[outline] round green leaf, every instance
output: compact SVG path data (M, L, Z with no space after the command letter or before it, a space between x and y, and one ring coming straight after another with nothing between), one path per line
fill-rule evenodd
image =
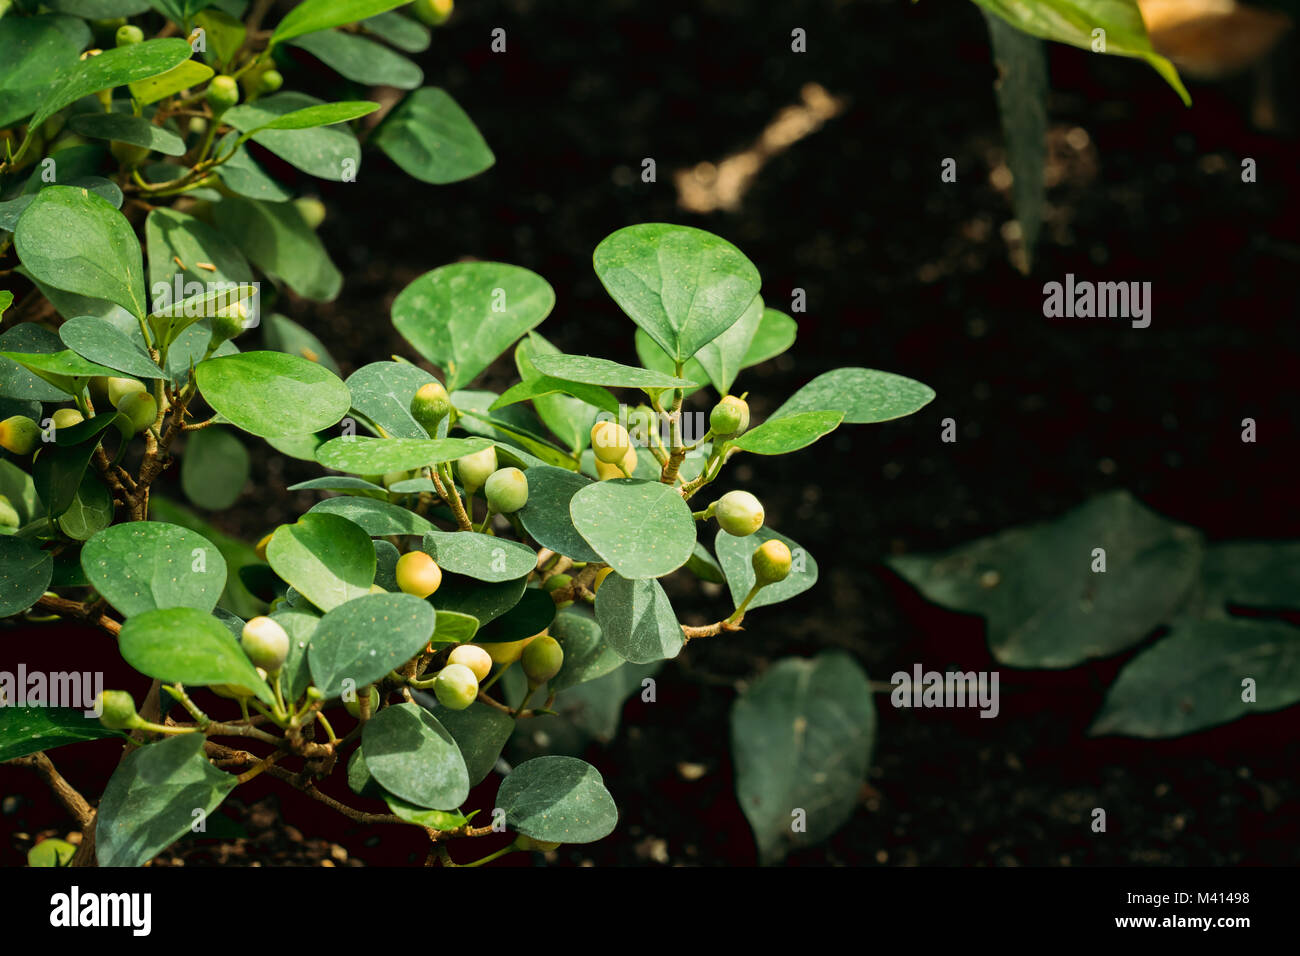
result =
M424 534L434 527L427 519L398 505L370 498L351 495L325 499L314 506L308 513L320 513L338 515L358 525L370 536L380 536L410 534Z
M119 649L124 659L139 672L165 682L199 686L218 684L235 684L252 690L258 698L269 704L274 700L270 690L248 658L230 629L210 613L189 607L174 607L148 611L132 616L124 623L119 636Z
M618 810L598 771L584 761L572 757L548 756L527 761L516 767L504 780L498 792L497 806L505 811L507 825L518 832L538 840L575 844L588 843L601 839L613 831L618 821Z
M342 287L342 276L315 232L304 219L296 204L286 201L292 194L276 192L275 183L267 178L249 157L240 163L238 152L234 161L239 166L230 171L231 161L220 167L224 180L232 189L246 192L256 198L225 197L213 206L212 214L217 229L261 270L284 281L297 295L316 301L333 301ZM313 132L271 131L266 136L308 136Z
M739 605L756 581L751 562L753 553L764 541L775 539L785 543L792 553L792 569L787 578L780 582L768 585L761 589L749 605L749 610L790 599L812 587L818 579L819 569L813 557L793 540L764 526L753 534L745 537L736 537L720 530L714 540L718 560L723 570L735 605Z
M710 381L719 394L727 394L743 366L743 360L760 324L764 310L762 298L756 295L752 302L737 321L697 352L695 359L705 369Z
M270 46L307 34L366 19L386 12L403 5L402 0L305 0L296 5L278 24L270 40Z
M758 327L742 361L742 368L748 368L762 363L783 353L794 343L797 332L797 323L789 316L775 309L765 307Z
M756 454L769 455L785 454L806 447L835 429L843 418L843 411L808 411L781 418L770 418L760 425L746 432L731 443L733 447Z
M316 125L318 121L337 123L357 113L361 107L350 109L354 104L327 104L317 98L298 92L281 92L229 110L223 118L257 143L304 172L322 179L341 182L356 174L360 167L361 153L356 136L347 125ZM288 128L276 128L275 124L282 121L290 124ZM374 104L367 103L363 112L370 112ZM309 127L299 128L299 122L307 123Z
M596 385L650 389L685 388L699 383L646 369L628 366L597 357L557 354L546 355L540 354L533 357L532 362L537 371L557 379Z
M352 407L386 432L389 438L427 440L427 434L411 415L409 410L412 399L420 387L436 380L432 375L417 366L404 362L375 362L361 367L345 380L352 397Z
M382 85L407 90L418 88L423 80L423 71L412 61L381 44L359 35L333 30L326 30L305 35L293 41L294 45L306 50L322 62L346 78L365 85Z
M25 610L34 605L48 587L53 574L53 558L49 552L36 549L26 541L9 535L0 536L0 617L7 617Z
M242 442L227 429L210 427L192 433L187 442L182 456L181 483L186 496L197 505L208 510L223 510L230 507L239 497L249 477L250 469L249 455Z
M659 582L653 579L629 580L613 572L605 578L596 596L595 613L606 644L625 660L635 663L646 663L675 657L684 645L683 633L667 596Z
M65 512L57 518L60 529L72 539L85 542L111 524L114 511L112 495L106 485L88 471L82 478L75 497Z
M623 577L635 579L661 577L682 566L691 556L696 538L695 523L689 507L676 490L660 482L624 478L593 483L575 493L570 503L570 513L575 528L602 559Z
M80 99L97 91L136 82L166 73L190 58L192 51L188 42L180 38L163 38L106 50L95 56L79 60L60 71L56 86L30 121L31 128L38 127L53 114Z
M594 252L594 267L603 285L620 307L676 361L686 361L738 321L758 293L761 282L757 268L735 246L713 234L691 227L649 222L620 229L603 240Z
M308 660L313 683L329 698L340 696L351 680L353 690L358 690L406 663L422 651L435 631L436 619L432 605L412 595L400 594L367 594L334 608L320 619L309 641Z
M518 514L524 528L538 544L577 561L593 562L602 560L575 528L570 513L571 500L576 493L591 484L590 480L581 474L553 466L536 466L527 470L530 493L528 502Z
M487 448L494 443L482 438L446 438L438 439L394 438L384 439L359 436L346 436L329 440L317 450L317 460L327 468L357 474L383 474L389 472L410 470L452 460Z
M438 590L432 598L439 611L452 611L472 616L484 627L519 604L525 593L526 579L521 578L495 583L491 583L452 574L446 574ZM538 632L534 631L521 636L528 636Z
M438 643L466 643L472 640L479 627L478 619L470 615L455 611L437 610L436 639Z
M93 587L127 618L155 609L192 608L209 615L225 587L227 572L225 560L218 549L204 537L185 528L159 521L139 521L115 525L101 531L85 544L81 553L82 568Z
M143 117L117 113L86 113L71 117L67 125L75 132L87 137L131 144L171 156L181 156L185 151L184 141L174 133L156 125Z
M67 708L54 708L42 704L38 706L19 706L15 700L0 707L0 763L40 751L47 751L67 744L109 737L121 737L120 732L108 729L96 718L86 716L83 712Z
M519 542L469 531L445 532L435 529L425 532L422 545L442 569L487 582L500 582L526 576L536 568L537 555L531 548Z
M368 534L354 522L333 514L307 513L294 524L278 527L267 546L267 560L275 572L321 610L327 611L368 593L374 579L376 567L375 553Z
M413 703L404 703L380 710L363 727L362 744L366 766L373 778L389 792L418 806L443 810L455 810L468 798L470 785L466 764L454 739L432 714Z
M393 110L370 140L381 149L408 175L421 181L439 185L467 179L489 168L496 161L492 151L470 118L448 93L439 88L427 87L412 92Z
M339 422L350 408L350 395L343 382L318 364L299 357L276 352L247 352L203 361L196 369L197 384L204 399L227 420L244 430L263 437L289 437L317 431Z
M539 588L526 588L515 605L494 619L485 621L474 637L475 643L500 643L511 642L536 635L549 627L556 615L556 607L548 593ZM440 592L435 597L435 601L442 597Z
M840 411L844 413L843 423L873 423L886 421L912 414L934 399L936 393L926 385L900 375L864 368L840 368L818 376L800 389L769 417L769 421L821 410Z
M65 321L59 329L59 336L70 349L85 359L121 373L143 379L160 379L166 376L143 348L128 336L103 319L89 316L80 316Z
M391 308L394 327L423 357L446 371L446 386L451 392L467 384L521 336L537 325L550 313L555 301L554 291L544 279L529 270L517 266L488 262L467 262L443 266L417 278L398 294Z
M455 741L465 762L470 786L476 786L484 780L492 770L515 728L515 721L508 715L480 701L475 701L466 709L457 712L439 707L438 720Z
M563 646L564 658L561 670L548 684L548 690L557 693L573 686L598 679L619 668L625 660L604 641L601 628L590 615L575 608L568 608L558 613L550 627L550 634ZM596 597L605 590L603 583Z

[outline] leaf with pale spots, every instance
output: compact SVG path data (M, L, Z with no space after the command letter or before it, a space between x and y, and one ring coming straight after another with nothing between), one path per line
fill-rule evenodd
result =
M176 525L158 521L136 522L114 525L96 534L82 549L81 564L89 582L111 605L127 618L150 610L183 607L194 608L207 614L214 608L226 584L227 568L220 551L201 535Z

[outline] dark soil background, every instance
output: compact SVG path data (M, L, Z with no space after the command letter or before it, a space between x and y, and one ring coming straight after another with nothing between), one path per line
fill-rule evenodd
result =
M753 864L755 845L734 797L727 717L736 689L779 657L845 648L880 682L899 669L993 669L980 621L931 608L879 565L886 553L943 549L1015 524L1052 517L1107 489L1128 488L1151 507L1221 538L1296 538L1297 327L1300 204L1293 37L1280 57L1282 129L1262 133L1250 124L1251 78L1191 87L1191 110L1143 63L1050 46L1052 150L1047 224L1031 276L1013 270L1002 230L1012 211L994 172L1003 162L986 27L972 3L695 0L463 2L422 60L428 84L445 86L477 123L498 157L494 169L467 183L433 188L410 180L371 152L355 184L317 184L330 211L321 233L348 280L337 303L284 305L328 344L345 371L408 349L386 321L392 297L417 274L464 256L518 263L544 275L557 290L558 306L540 330L563 350L634 361L632 328L594 278L590 252L608 232L637 221L674 221L709 228L738 244L762 271L766 302L789 312L792 288L808 291L797 342L787 356L741 375L758 418L819 372L850 363L901 372L932 385L939 397L919 414L892 424L845 427L800 455L747 461L730 476L763 498L771 526L790 532L818 558L823 580L801 598L751 616L743 635L697 642L660 672L657 704L628 703L618 739L584 755L601 770L623 813L617 837L558 853L558 861L610 864ZM1298 708L1173 741L1090 740L1083 733L1125 657L1062 673L1002 671L1002 713L989 721L970 711L896 711L878 694L880 725L871 781L853 818L828 844L793 855L790 864L1098 865L1297 863ZM809 81L852 101L845 113L768 162L737 212L695 217L678 209L672 171L744 150ZM238 851L199 846L176 862L282 862L303 833L339 843L366 864L422 862L412 832L360 829L260 777L244 801L275 792L287 830L264 827L268 803L247 816L260 836ZM1044 319L1041 285L1072 272L1082 279L1151 281L1154 319L1146 330L1111 320ZM252 540L314 502L279 490L311 472L302 463L262 457L240 505L217 523ZM4 828L27 833L68 826L38 788L9 774ZM92 793L112 744L68 750L59 767ZM688 593L680 605L705 620L710 602ZM490 53L489 30L506 28L508 53ZM808 30L808 53L789 52L792 28ZM939 182L942 158L958 160L958 183ZM1242 418L1258 420L1258 443L1240 442ZM1107 809L1108 833L1090 831L1091 808ZM0 863L19 863L20 837L0 848ZM1242 158L1257 160L1258 183L1240 182ZM940 442L941 420L958 422L959 442ZM640 182L643 158L656 159L658 183ZM489 388L514 372L504 363L483 378ZM289 85L317 82L308 63Z

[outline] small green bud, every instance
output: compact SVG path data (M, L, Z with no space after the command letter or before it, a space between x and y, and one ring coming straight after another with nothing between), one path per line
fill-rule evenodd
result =
M142 30L137 26L128 24L118 28L115 35L115 46L120 47L137 44L144 41L144 35Z
M439 703L451 710L464 710L474 702L478 693L478 679L470 668L462 664L449 664L438 673L434 683L434 691Z
M101 713L99 719L104 726L116 730L128 730L138 726L141 722L132 697L128 692L119 690L110 690L101 692L99 699Z
M727 439L737 437L747 429L749 424L749 409L745 400L729 395L721 399L710 412L710 427L716 438Z
M251 619L244 625L241 638L241 646L254 665L272 673L279 671L287 658L290 648L290 639L282 626L270 617L260 616Z
M4 495L0 495L0 527L15 528L19 527L21 523L20 517L13 507L9 498Z
M609 464L614 464L623 460L631 445L631 440L627 430L615 421L597 421L591 428L590 437L592 450L597 460Z
M360 691L354 699L344 701L345 711L354 718L360 719L360 696L368 696L370 700L370 711L372 715L377 711L379 702L379 695L377 690L373 685L369 685Z
M792 555L787 545L775 538L765 542L756 549L751 560L757 583L763 586L782 581L789 575L792 565Z
M714 504L714 513L720 527L729 534L738 537L744 537L752 534L762 527L765 517L764 509L758 499L750 492L737 490L725 494Z
M158 409L154 397L146 391L139 391L126 395L117 406L117 410L122 414L127 417L137 433L151 426L156 421Z
M239 336L245 329L245 323L248 317L248 309L243 301L233 303L222 308L210 320L212 332L212 342L219 344Z
M313 230L317 229L323 222L326 216L326 207L319 199L312 197L301 197L293 201L307 226Z
M265 95L273 93L279 90L283 84L283 76L276 70L272 69L267 71L260 76L257 81L257 93L260 95Z
M503 514L511 514L523 508L527 504L529 491L527 479L523 471L513 466L497 470L489 476L485 484L485 492L488 505L493 511Z
M557 640L549 635L543 635L530 642L523 650L521 657L521 665L530 683L535 686L545 683L558 674L563 664L564 656L562 647Z
M35 421L25 415L14 415L0 422L0 446L16 455L25 456L31 454L39 446L41 439L41 429Z
M489 653L481 647L475 644L461 644L453 649L449 654L447 660L449 664L459 664L469 668L480 682L487 678L491 670L493 662Z
M109 404L116 408L125 396L134 392L146 391L146 386L136 378L122 377L109 377L107 380L106 391Z
M84 417L77 408L64 407L56 410L50 417L56 430L73 426L84 421Z
M544 585L544 589L548 592L552 592L572 585L572 577L564 573L559 573L548 578Z
M450 412L452 407L445 387L439 382L431 382L419 387L410 405L410 413L431 438L436 438L439 424Z
M499 467L496 446L494 445L480 451L457 459L456 468L466 494L472 495L482 488L487 479Z
M539 841L522 834L518 834L515 841L515 845L518 849L526 851L547 852L555 850L563 844L549 841Z
M402 591L424 599L436 592L442 582L442 572L432 557L423 551L412 551L400 556L396 563L395 576L398 584Z
M439 26L446 22L453 10L453 0L416 0L412 5L412 13L421 21L429 26Z

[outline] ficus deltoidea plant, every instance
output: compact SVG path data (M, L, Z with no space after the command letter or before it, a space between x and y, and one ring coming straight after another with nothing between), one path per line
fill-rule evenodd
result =
M50 781L86 835L71 862L140 866L186 833L242 783L266 773L364 824L418 826L428 839L430 863L476 865L510 852L601 840L617 828L618 810L597 769L571 754L612 732L622 702L690 641L734 639L762 607L798 596L817 582L814 556L773 528L755 494L725 486L730 462L800 451L844 424L882 422L916 412L935 393L904 376L857 367L820 374L755 423L738 377L793 345L797 323L762 301L758 269L729 241L692 227L643 223L618 230L595 246L594 271L634 326L638 366L559 351L535 331L556 303L550 284L525 268L479 260L433 268L398 294L390 317L412 351L340 377L325 345L304 328L260 308L277 294L332 299L340 278L311 229L321 210L298 201L257 164L262 148L325 179L354 175L360 152L354 124L374 103L324 103L280 90L300 48L356 82L420 85L399 50L427 45L429 31L388 3L306 1L268 30L238 2L204 5L172 0L129 25L42 13L28 2L0 18L0 51L41 49L41 57L0 58L4 248L25 284L22 300L0 292L5 329L0 336L0 614L28 626L52 617L84 620L110 634L137 679L103 691L99 719L38 702L0 708L0 759L29 763ZM738 795L765 861L833 832L853 810L875 735L870 684L847 655L777 662L738 699L732 721ZM155 494L155 482L179 459L181 489L203 511L229 508L249 476L248 439L320 467L320 476L289 488L322 493L319 503L250 546L219 532L197 513ZM411 175L437 183L479 173L492 159L468 120L440 90L415 89L366 137ZM104 736L123 739L123 756L94 808L61 778L46 750ZM709 624L681 625L662 580L677 573L724 585L731 599ZM477 376L510 350L520 381L500 394L472 387ZM513 842L484 856L460 844L507 831ZM434 1L415 11L428 24L444 20L451 4ZM505 773L493 798L470 796L495 770ZM532 726L550 730L527 736L512 767L500 755Z

